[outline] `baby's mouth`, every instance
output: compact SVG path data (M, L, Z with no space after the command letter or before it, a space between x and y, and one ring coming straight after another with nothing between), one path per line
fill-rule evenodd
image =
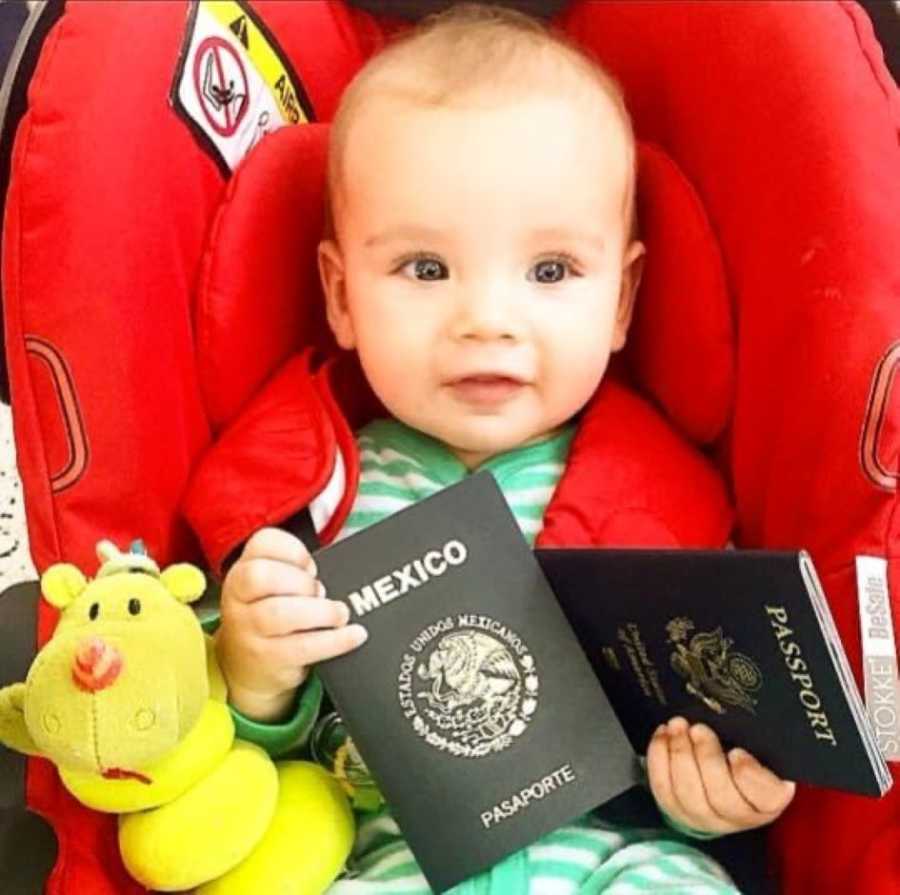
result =
M500 404L510 399L519 393L527 384L517 377L500 374L487 373L470 375L451 380L446 384L452 394L459 400L465 403L482 406L490 406Z

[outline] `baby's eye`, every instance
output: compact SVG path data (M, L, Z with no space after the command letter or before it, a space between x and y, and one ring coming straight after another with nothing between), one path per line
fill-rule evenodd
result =
M547 284L559 282L565 278L567 274L571 272L569 263L562 259L553 259L537 262L529 272L528 278L539 283Z
M435 258L429 257L420 257L406 262L400 269L406 276L411 276L420 281L434 281L448 279L448 272L446 267L442 262Z

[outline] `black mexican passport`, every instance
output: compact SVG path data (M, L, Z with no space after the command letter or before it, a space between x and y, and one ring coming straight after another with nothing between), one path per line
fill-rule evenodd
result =
M367 627L370 636L359 650L319 665L319 674L433 889L443 891L634 785L638 770L634 753L533 554L525 542L491 474L482 472L316 554L316 564L330 596L351 606L351 620Z
M316 554L317 565L330 597L348 603L352 620L367 627L370 638L357 651L319 665L320 675L433 889L445 890L631 787L640 778L636 754L643 754L655 726L677 714L710 724L727 746L741 745L783 777L877 796L891 784L810 559L805 553L571 549L530 551L492 475L482 472Z

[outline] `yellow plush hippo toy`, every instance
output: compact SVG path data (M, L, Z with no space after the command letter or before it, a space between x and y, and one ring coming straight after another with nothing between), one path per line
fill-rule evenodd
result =
M42 595L62 612L54 636L36 656L25 682L0 689L0 742L27 754L48 757L57 767L64 784L80 802L99 811L120 813L119 844L125 867L142 884L155 891L197 890L204 895L245 895L272 891L287 895L318 895L339 875L354 838L352 813L341 786L319 765L300 761L274 763L262 749L234 738L234 725L226 703L226 688L211 645L190 606L206 589L202 571L188 564L171 565L162 572L136 541L126 554L105 540L97 546L102 566L91 582L74 565L52 565L41 578Z

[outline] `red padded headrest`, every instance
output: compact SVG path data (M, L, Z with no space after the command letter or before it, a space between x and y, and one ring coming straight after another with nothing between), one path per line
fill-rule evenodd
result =
M194 323L199 383L213 429L221 429L284 359L300 347L313 344L334 348L325 319L316 262L316 248L323 229L323 195L328 125L309 124L283 128L261 140L232 176L209 233L196 302Z
M216 430L224 426L281 362L296 348L312 344L328 352L336 350L326 328L316 266L316 246L322 232L324 178L328 125L301 125L282 129L266 137L243 162L230 183L210 233L196 309L195 325L200 383L211 422ZM638 204L643 237L649 249L627 360L637 381L660 402L677 425L692 439L705 444L717 438L729 418L733 391L733 343L731 314L719 250L699 199L683 173L658 146L639 146Z

